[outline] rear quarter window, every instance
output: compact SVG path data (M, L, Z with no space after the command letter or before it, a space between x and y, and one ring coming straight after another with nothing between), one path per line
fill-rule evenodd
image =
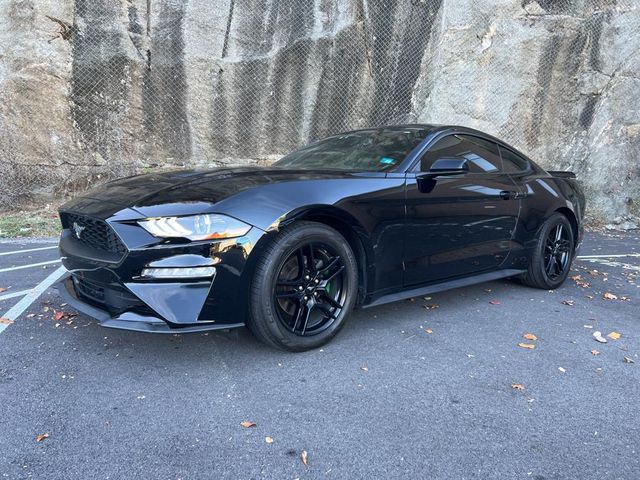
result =
M503 169L506 173L512 173L526 171L530 169L530 162L525 158L506 148L499 145L500 154L502 155Z

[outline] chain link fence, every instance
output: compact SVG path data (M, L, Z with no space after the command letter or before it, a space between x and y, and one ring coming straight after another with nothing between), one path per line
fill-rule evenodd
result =
M53 202L109 179L157 169L268 163L298 146L330 134L351 129L409 122L455 123L480 128L505 139L546 165L584 172L602 169L610 150L598 153L607 134L639 123L637 108L627 116L616 111L616 102L629 89L621 74L638 75L639 0L457 0L217 0L210 2L171 0L75 0L30 2L15 0L4 6L7 45L0 56L0 150L3 166L0 181L0 208L31 202ZM638 171L631 164L639 132L629 131L630 150L622 146L619 168L628 176L615 209L636 201ZM604 186L595 181L587 186L593 196ZM632 98L640 104L636 86Z

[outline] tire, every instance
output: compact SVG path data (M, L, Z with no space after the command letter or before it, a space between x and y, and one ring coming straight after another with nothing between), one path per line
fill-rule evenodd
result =
M528 271L522 277L523 283L532 287L550 290L559 287L566 279L569 273L574 254L574 236L571 224L563 214L556 213L546 220L539 230L533 252L529 259ZM561 234L558 240L558 230Z
M320 347L332 339L344 325L356 302L358 287L358 271L356 259L347 241L334 229L321 223L301 221L284 228L272 239L257 261L249 293L249 314L248 327L259 340L266 344L279 349L298 352Z

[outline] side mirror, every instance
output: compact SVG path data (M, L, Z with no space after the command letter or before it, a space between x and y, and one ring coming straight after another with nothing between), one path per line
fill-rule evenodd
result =
M434 176L463 174L469 171L468 161L464 158L458 157L441 157L433 163L428 173Z
M469 170L468 162L466 159L459 157L441 157L433 163L429 171L419 174L416 179L419 191L423 193L430 193L435 187L438 176L448 176L466 174Z

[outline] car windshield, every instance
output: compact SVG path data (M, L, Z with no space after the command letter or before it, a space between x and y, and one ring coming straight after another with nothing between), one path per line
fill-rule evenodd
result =
M306 146L287 155L275 163L274 166L296 169L333 169L359 171L386 171L392 169L401 163L405 158L426 136L428 130L420 128L407 128L405 129L383 129L352 132L339 135L322 140Z

